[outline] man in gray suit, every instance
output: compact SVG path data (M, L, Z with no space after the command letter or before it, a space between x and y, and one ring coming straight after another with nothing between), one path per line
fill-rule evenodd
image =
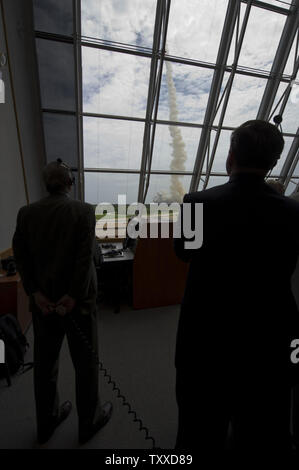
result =
M16 230L13 239L13 248L18 270L21 276L25 290L30 299L30 305L33 316L34 340L34 382L36 406L38 443L42 444L48 441L59 424L69 415L72 406L70 402L65 402L60 408L57 387L57 380L61 345L66 334L76 376L76 401L79 420L79 442L83 443L90 439L110 418L112 411L112 404L108 402L101 406L98 395L98 372L96 355L90 351L76 330L77 325L93 350L97 352L96 298L97 290L96 273L93 260L95 240L95 216L93 206L71 199L69 195L74 179L70 168L59 159L45 166L43 176L49 196L21 208L18 214Z

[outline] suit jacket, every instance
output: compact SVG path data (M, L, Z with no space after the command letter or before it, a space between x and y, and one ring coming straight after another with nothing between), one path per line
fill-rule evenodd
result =
M197 250L185 250L183 236L175 241L175 251L180 258L191 263L182 304L177 337L176 365L185 367L199 361L212 361L220 367L239 367L241 362L267 368L270 362L285 366L290 356L290 339L299 338L299 326L297 309L291 290L290 279L295 268L299 251L299 203L279 194L264 182L263 178L257 175L240 173L231 176L228 183L204 191L186 194L183 203L203 203L203 246Z
M70 198L67 194L60 193L43 198L37 202L21 208L18 214L16 230L13 239L13 248L18 270L21 276L26 293L30 296L36 291L40 291L54 303L66 293L77 300L77 305L83 313L87 313L95 304L97 287L95 266L93 260L95 244L95 214L92 206Z

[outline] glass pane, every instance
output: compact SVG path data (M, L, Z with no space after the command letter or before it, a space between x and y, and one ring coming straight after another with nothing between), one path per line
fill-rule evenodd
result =
M84 111L101 114L109 114L145 118L150 67L150 59L142 57L96 49L83 46L82 51L83 75L83 103Z
M230 146L230 141L231 131L222 130L220 136L213 165L212 172L226 172L226 161L228 154ZM282 154L277 164L274 168L272 172L273 175L279 175L286 157L288 153L293 140L293 138L288 137L284 137L285 143L284 149ZM211 147L212 150L212 144Z
M230 48L228 59L227 63L231 66L234 62L235 53L236 41L237 28L235 24L233 35L233 36ZM240 29L242 24L247 5L244 3L240 2L240 20L239 18Z
M294 83L285 108L283 114L282 129L284 133L291 133L296 134L299 123L298 102L299 104L299 81L296 82L298 83ZM275 108L275 104L279 101L283 94L286 90L288 84L282 81L279 86L277 94L274 101L273 109ZM280 114L280 110L283 99L283 97L275 111L274 116Z
M208 189L212 187L221 185L226 183L229 181L229 177L225 175L221 176L217 176L211 175L208 181L208 185L207 185L206 189ZM202 176L199 184L198 191L202 191L203 190L204 182L206 177L204 176Z
M82 35L94 38L100 38L105 40L118 42L147 47L152 47L154 29L156 6L156 0L147 0L143 3L138 0L81 0L82 30Z
M207 189L213 187L227 183L229 181L229 177L227 176L210 176L207 187Z
M68 35L73 35L73 0L33 0L35 30L57 34Z
M237 74L234 79L230 96L223 124L227 126L236 127L248 120L255 119L257 114L267 81L266 79ZM215 123L219 122L220 109L216 118Z
M152 174L150 180L149 188L146 199L146 203L157 202L166 202L170 203L173 202L182 202L183 197L189 190L190 185L191 181L191 175L178 176L174 175L162 175Z
M283 82L280 82L275 98L273 104L271 114L276 106L278 104L277 108L276 109L272 118L272 122L274 117L280 113L280 108L283 100L283 96L282 96L286 90L287 86L287 83ZM281 98L281 102L280 100ZM279 102L279 105L278 103Z
M167 38L167 50L168 54L182 57L186 57L207 62L216 62L217 55L227 7L227 0L190 0L186 1L178 0L172 0L171 4L168 29Z
M277 175L279 175L289 151L293 141L293 138L284 136L285 143L283 151L279 160L278 161L277 165L273 168L272 174Z
M290 181L285 192L285 196L289 196L294 193L295 189L296 189L296 185L298 181L299 180L292 180L294 181Z
M79 199L78 186L78 172L75 170L72 171L74 178L75 176L75 183L76 184L72 185L72 188L70 192L70 196L74 199Z
M299 124L299 81L296 82L298 83L294 83L285 108L283 113L283 117L282 126L283 132L296 134ZM297 79L299 78L297 75Z
M202 129L179 126L175 126L157 125L156 129L152 163L152 170L163 170L192 171L194 166L201 130Z
M272 5L283 8L284 9L289 9L291 4L291 0L263 0L263 3L268 3L266 4Z
M230 138L233 131L222 130L220 134L213 164L212 168L212 172L226 172L226 161L228 154L230 146ZM210 152L211 153L213 148L213 144L216 136L216 131L212 131L211 137Z
M83 132L84 138L84 155L85 167L94 168L109 168L132 169L140 169L141 162L144 127L144 123L129 121L85 117L83 122L84 128Z
M126 195L127 203L130 204L137 201L138 196L139 174L111 173L97 173L85 172L85 201L93 204L97 204L103 202L114 204L118 202L118 195Z
M47 108L70 111L75 111L75 84L74 61L74 50L72 44L41 39L36 39L39 73L42 107Z
M249 18L239 59L239 65L247 67L265 70L270 70L272 65L279 42L285 21L286 21L286 16L257 7L252 7Z
M284 74L292 75L294 67L296 56L295 58L296 48L297 35L295 35L295 39L294 39L293 43L288 59L284 70Z
M75 116L50 113L43 113L44 132L46 149L47 161L49 162L60 158L65 162L72 167L78 167L77 131L76 118Z
M298 162L292 176L298 176L299 178L299 160Z
M207 103L213 75L213 71L208 69L164 61L159 103L158 118L162 120L202 123L204 118Z

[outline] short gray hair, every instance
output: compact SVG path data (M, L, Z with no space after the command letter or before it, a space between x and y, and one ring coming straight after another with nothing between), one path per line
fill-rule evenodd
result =
M49 193L54 193L65 190L67 187L71 186L72 182L72 178L70 173L70 169L65 165L61 164L61 160L57 160L49 163L43 170L43 177L46 188Z

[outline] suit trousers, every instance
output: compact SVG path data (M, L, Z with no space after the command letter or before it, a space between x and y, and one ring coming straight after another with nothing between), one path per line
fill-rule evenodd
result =
M80 336L70 318L71 315L94 351L97 351L97 334L96 309L89 314L83 314L75 308L72 313L63 317L55 313L44 316L36 306L33 310L34 346L34 385L38 436L42 437L54 424L59 412L59 397L57 387L57 383L59 367L59 356L63 340L66 335L72 361L75 369L76 399L77 410L79 421L79 432L89 429L95 420L100 409L100 402L98 394L98 367L96 357L90 350Z

